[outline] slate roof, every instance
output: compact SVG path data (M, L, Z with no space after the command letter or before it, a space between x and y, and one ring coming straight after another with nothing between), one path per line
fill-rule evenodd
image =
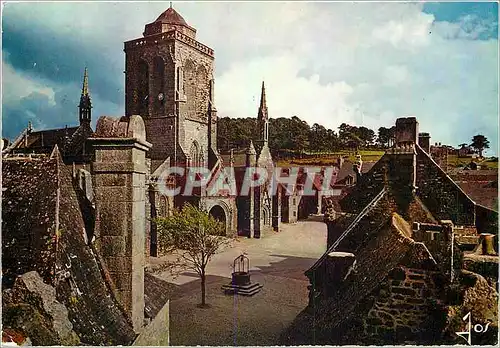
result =
M417 266L435 267L435 261L424 244L415 242L411 239L412 231L410 226L402 217L395 213L382 213L393 205L384 191L377 196L378 200L370 211L361 214L343 238L329 248L321 259L326 259L329 253L337 251L352 252L356 260L353 268L348 274L345 280L336 283L330 289L334 292L325 298L321 305L314 308L313 321L299 319L302 323L291 331L299 330L299 333L288 332L290 336L299 335L310 336L306 341L310 342L312 332L316 335L314 344L343 344L341 340L343 335L350 329L349 320L357 316L366 315L363 311L369 309L362 306L363 302L379 285L391 270L401 264ZM325 263L317 263L308 271L310 279L316 282L315 288L324 291L326 284L321 284ZM376 219L371 229L367 229L372 219ZM294 338L290 341L297 343Z
M184 19L177 11L171 7L165 11L157 18L155 22L159 22L167 24L175 24L179 25L188 26L187 22Z
M22 141L16 148L16 150L32 150L37 153L50 153L56 144L59 148L63 148L66 139L71 138L76 131L77 131L79 127L66 127L68 128L52 129L53 130L33 131L28 133L26 142Z
M87 123L76 127L68 127L50 130L34 131L24 130L16 140L12 147L11 145L6 152L13 153L25 153L50 154L56 144L64 155L64 160L69 159L70 161L81 162L86 160L85 155L91 155L91 147L86 145L86 139L93 135L93 131Z
M490 211L482 211L481 214L490 215L487 220L494 221L498 214L491 209L495 194L492 183L487 183L488 187L469 189L466 185L464 189L440 168L432 158L417 144L415 148L417 153L417 161L416 165L417 171L416 179L417 189L417 195L423 205L436 220L451 220L458 225L477 225L482 223L476 218L479 205L485 205ZM338 201L341 210L345 212L358 213L372 200L385 184L386 176L384 164L390 155L386 154L374 164L366 174L362 176L361 181L351 188L349 194ZM484 227L478 228L480 232L485 231ZM475 194L477 198L477 203L473 197Z
M145 301L145 311L146 317L152 318L156 317L158 313L164 306L171 297L172 294L175 289L175 285L173 285L155 276L151 273L145 271L145 283L144 287Z
M45 157L31 160L27 159L20 160L6 159L2 161L2 281L4 287L12 286L16 276L30 271L35 263L39 273L44 281L50 281L53 276L55 259L53 254L55 230L54 221L56 213L57 184L57 164L55 160ZM32 238L34 233L37 238Z
M455 224L471 226L475 223L479 231L494 228L498 216L488 209L476 204L472 200L434 161L434 160L416 144L417 189L407 202L409 189L401 200L396 186L387 181L388 173L385 165L392 155L386 154L374 164L355 186L350 189L351 193L339 201L342 208L350 213L335 221L329 232L335 234L336 240L328 242L329 248L322 256L306 273L316 291L322 294L321 306L314 307L314 322L309 321L309 325L298 334L306 336L311 332L320 331L326 341L316 340L314 344L339 342L344 330L349 330L349 320L362 306L367 297L378 285L392 268L399 264L415 267L425 267L438 268L436 262L425 245L412 240L412 229L409 223L416 221L435 224L439 220L452 220ZM354 253L356 261L351 271L347 273L347 278L339 282L333 281L329 276L327 270L329 254L340 251Z
M345 184L345 180L349 175L353 177L355 181L356 179L356 174L354 170L353 169L353 163L349 161L345 161L342 165L337 175L336 182L338 184ZM363 162L362 165L361 169L361 173L364 174L368 173L371 169L377 162L375 161L371 161L367 162Z
M479 204L493 210L498 211L498 170L462 170L449 175L471 199L478 204Z
M55 286L58 300L67 306L69 317L76 332L84 344L128 345L132 342L136 335L127 319L115 301L103 277L101 266L94 250L86 242L85 222L82 214L78 194L73 186L70 168L62 163L59 155L51 158L47 157L35 159L3 159L3 184L2 259L3 280L8 287L11 278L34 269L41 274L46 282Z

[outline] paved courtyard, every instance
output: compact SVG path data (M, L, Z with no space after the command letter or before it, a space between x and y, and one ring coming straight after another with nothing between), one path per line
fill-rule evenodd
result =
M156 275L173 285L170 307L170 345L275 345L279 335L307 305L308 295L307 287L308 281L304 273L326 249L326 224L315 221L303 221L296 224L283 224L280 233L270 232L261 239L238 238L231 247L214 256L208 267L207 290L207 301L212 307L202 309L195 306L200 302L200 282L194 274L186 273L174 279L168 271ZM224 295L221 286L230 282L233 260L243 252L250 259L251 279L263 285L262 291L252 297ZM151 265L160 263L162 259L151 259Z

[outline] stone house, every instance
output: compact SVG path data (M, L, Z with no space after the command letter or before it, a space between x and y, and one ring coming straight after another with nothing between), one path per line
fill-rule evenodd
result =
M489 335L475 336L473 342L495 344L497 339L498 269L498 250L492 245L497 233L498 213L474 202L432 159L418 142L418 122L413 117L397 119L395 145L359 180L353 190L339 202L346 214L339 218L330 220L333 204L328 203L325 214L328 230L327 251L306 273L310 281L309 292L309 305L282 336L283 344L429 344L460 343L461 338L453 334L465 328L462 319L469 311L477 324L491 323ZM483 246L485 240L490 240L490 247Z
M89 140L95 150L95 159L91 164L93 176L88 171L64 164L57 144L50 155L12 155L3 159L2 244L3 326L30 338L34 345L84 344L97 345L168 344L168 284L145 272L144 236L146 191L145 187L146 165L145 154L150 147L145 138L144 123L138 115L121 121L104 117L98 121L96 133ZM41 318L33 323L29 317Z

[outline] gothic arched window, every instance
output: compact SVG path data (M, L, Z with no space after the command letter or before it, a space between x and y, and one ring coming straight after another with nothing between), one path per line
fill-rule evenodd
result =
M207 115L209 96L209 91L208 74L206 69L203 65L199 65L197 69L196 76L196 116L199 118L204 119Z
M197 142L195 141L193 141L193 142L190 149L191 167L200 167L201 165L201 157L200 148Z
M153 71L152 84L154 93L153 97L155 98L153 102L153 114L157 115L161 115L164 113L165 95L164 83L165 69L165 65L164 60L158 56L153 59Z
M186 109L186 116L191 119L196 117L196 69L194 63L189 59L185 61L184 69L184 73L183 75L184 81L183 85L184 89L184 94L186 97L186 101L185 105Z

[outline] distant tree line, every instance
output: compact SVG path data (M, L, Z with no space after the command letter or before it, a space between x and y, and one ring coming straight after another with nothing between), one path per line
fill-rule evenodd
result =
M269 144L271 151L286 150L297 152L332 152L344 149L350 149L354 150L372 148L385 148L391 146L394 138L395 127L390 128L380 127L377 134L373 130L363 126L353 126L343 123L335 130L329 129L317 123L311 125L296 116L290 118L270 118L269 133ZM233 118L225 117L218 120L218 147L225 151L232 149L242 149L252 140L255 144L259 144L261 137L255 118Z
M353 126L343 123L335 130L329 129L317 123L311 125L296 116L290 118L271 118L269 128L269 146L273 153L286 151L296 153L308 153L335 152L341 150L380 149L391 147L395 140L395 125L389 128L383 127L378 128L377 133L373 130L363 126ZM261 135L258 129L256 118L233 118L226 117L218 119L218 147L225 152L231 149L244 149L251 139L257 146L261 140ZM469 146L482 157L483 151L489 148L489 141L484 135L478 134L472 138L472 142ZM458 146L464 148L467 144L463 143Z

